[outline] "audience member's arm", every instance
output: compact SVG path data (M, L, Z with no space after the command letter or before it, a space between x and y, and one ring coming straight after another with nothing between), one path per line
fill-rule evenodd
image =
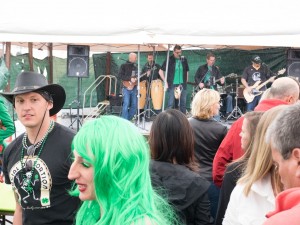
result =
M16 206L13 219L13 225L22 225L22 208L18 202L17 200L16 202Z
M213 180L215 184L219 187L221 187L224 175L225 170L228 163L229 163L238 156L241 156L240 136L239 135L241 131L241 127L243 122L243 118L239 118L235 123L233 123L227 134L223 140L217 151L213 161Z

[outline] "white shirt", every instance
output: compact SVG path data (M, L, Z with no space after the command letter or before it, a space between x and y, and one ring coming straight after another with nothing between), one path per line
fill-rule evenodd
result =
M259 225L263 223L266 219L265 215L270 211L274 210L275 206L275 198L272 187L271 182L271 178L269 174L260 180L255 182L252 186L247 198L243 192L244 188L244 184L238 184L234 189L231 194L230 200L226 211L224 219L222 225Z

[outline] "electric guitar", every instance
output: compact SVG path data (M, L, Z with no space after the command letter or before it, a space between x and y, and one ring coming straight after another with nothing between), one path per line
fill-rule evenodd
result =
M204 86L203 88L215 89L214 87L215 83L220 81L222 78L222 77L216 80L215 77L211 77L210 80L205 83L204 82ZM224 75L224 79L229 78L233 78L237 77L237 74L233 73L231 73L229 74L225 76ZM197 92L201 89L203 89L199 87L199 83L195 89L196 93Z
M129 81L122 81L123 86L127 88L128 90L132 90L137 84L137 78L138 80L137 76L134 76L130 77L135 79L134 83L133 81L132 83L131 80ZM141 78L146 75L147 75L148 71L152 71L156 69L155 65L154 67L150 69L146 72L140 75L139 78Z
M272 81L272 79L280 75L285 73L286 69L284 68L277 72L277 75L272 77L265 81L266 82L261 83L261 81L257 81L252 87L253 88L249 93L246 88L243 91L243 95L247 103L251 103L254 100L255 96L261 95L264 91L259 91L261 88L267 84Z

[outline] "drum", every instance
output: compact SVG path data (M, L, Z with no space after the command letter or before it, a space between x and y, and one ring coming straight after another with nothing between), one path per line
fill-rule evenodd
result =
M151 85L151 97L154 111L155 110L160 110L162 108L163 98L163 91L164 93L163 86L163 82L159 79L155 80L152 80Z
M137 108L142 109L144 109L146 101L146 92L147 92L146 88L147 90L146 85L147 87L146 82L146 80L144 80L140 82L140 94L139 107Z

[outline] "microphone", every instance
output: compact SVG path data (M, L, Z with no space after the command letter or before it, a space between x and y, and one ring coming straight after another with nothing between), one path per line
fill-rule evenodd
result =
M179 56L180 60L183 61L184 61L185 56L184 58L184 56Z

